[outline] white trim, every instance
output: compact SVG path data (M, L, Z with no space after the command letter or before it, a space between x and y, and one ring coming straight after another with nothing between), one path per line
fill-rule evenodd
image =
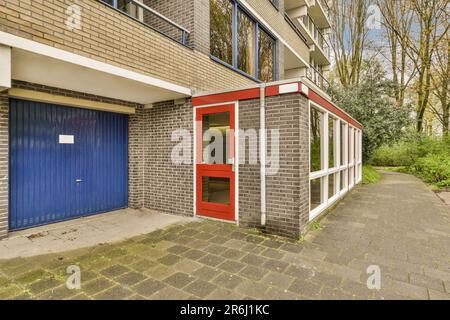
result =
M121 77L143 83L152 86L176 92L190 97L192 94L191 90L187 88L139 73L115 66L96 60L82 56L60 49L27 39L23 38L4 32L0 31L0 44L24 50L30 52L77 65L87 68L102 72Z
M311 222L318 216L342 197L362 180L362 174L359 178L359 167L362 166L362 154L361 159L353 160L354 163L349 164L349 160L353 157L348 156L351 150L353 155L357 152L361 155L362 145L362 138L359 142L359 137L362 131L340 117L336 115L309 99L308 120L309 118L309 144L311 141L311 109L314 108L323 114L321 126L321 160L323 163L321 171L310 172L309 177L309 209L310 207L309 218ZM321 187L321 198L322 204L313 210L311 210L311 180L320 179ZM334 119L333 134L334 142L333 147L335 151L334 159L337 166L333 168L329 168L329 122L329 118ZM334 177L335 194L329 199L329 181L330 177ZM309 170L311 170L311 150L308 155L309 161ZM344 159L342 159L341 141L344 143L343 150ZM341 138L341 125L344 126L343 132L344 136ZM361 148L355 150L357 142ZM355 132L357 133L358 141L355 140ZM353 178L349 175L353 169ZM340 165L342 160L344 160L344 165ZM345 186L341 190L341 183ZM341 179L341 173L343 176L343 182Z
M260 154L260 182L261 204L260 203L261 211L261 226L264 227L266 226L266 171L266 157L267 153L266 130L266 102L265 93L266 87L264 83L260 87L260 122L259 152Z
M239 216L239 159L240 155L239 150L240 146L239 141L239 100L234 103L235 105L235 157L234 161L235 165L235 216L235 222L238 226L240 221Z
M291 83L279 86L279 94L295 93L299 91L299 82L294 82L296 83Z
M197 215L197 209L196 205L197 199L197 187L196 189L197 181L197 154L196 150L197 146L196 137L196 115L197 107L194 107L193 110L193 162L193 215L196 219Z

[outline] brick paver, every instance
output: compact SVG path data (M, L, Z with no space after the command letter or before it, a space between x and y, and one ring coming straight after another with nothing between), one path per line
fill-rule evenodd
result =
M321 221L322 230L310 232L301 242L264 235L258 232L219 222L201 221L183 225L178 225L116 244L109 244L58 254L29 258L0 261L0 299L253 299L450 299L450 211L422 182L411 176L391 173L385 173L380 184L358 187ZM81 290L69 290L66 286L66 267L77 264L81 270ZM377 265L381 271L381 290L369 290L367 286L367 267Z

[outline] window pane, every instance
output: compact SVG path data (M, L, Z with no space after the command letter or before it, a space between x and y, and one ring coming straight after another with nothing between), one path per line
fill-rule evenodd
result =
M229 158L229 149L227 143L227 135L230 129L230 112L225 112L223 113L216 113L203 115L202 123L203 145L203 163L208 164L226 164ZM216 138L220 139L222 141L216 141Z
M322 180L320 177L319 179L311 180L310 184L311 190L311 202L310 200L311 206L311 210L313 210L318 207L323 203L322 188Z
M353 153L354 155L353 146L354 148L353 141L353 129L351 128L349 128L348 135L348 162L349 164L353 164Z
M230 204L230 180L227 178L208 177L202 176L202 201L206 202L226 204Z
M345 165L345 147L346 143L345 136L345 124L341 123L340 134L341 146L341 165Z
M342 192L345 188L346 184L346 170L344 170L340 172L340 189Z
M329 117L328 129L329 137L329 144L328 148L329 148L328 152L329 156L329 168L334 168L335 166L334 144L334 127L335 121L333 118Z
M336 193L335 187L336 183L336 176L337 175L333 174L329 176L328 181L328 199L332 198Z
M255 57L256 51L255 44L256 29L256 25L246 14L239 10L238 15L238 68L243 71L251 75L256 77L256 61Z
M259 53L258 51L259 59L259 76L258 74L259 79L265 82L269 82L274 80L274 73L275 67L274 69L275 61L275 41L265 32L261 29L259 29L259 35L258 39L259 45Z
M117 8L133 17L138 19L142 21L143 13L142 8L139 8L134 4L128 1L122 0L118 0L117 3ZM114 5L114 1L108 1L108 3L113 3L110 5Z
M349 183L348 181L349 186L353 186L354 182L354 173L355 167L351 167L349 170Z
M233 64L233 3L229 0L210 0L210 38L211 54L217 58L231 65Z
M310 160L311 172L320 171L322 168L321 151L321 147L322 139L321 139L323 120L323 114L317 110L311 107L311 112L310 119L311 123L310 128L311 132L310 133L310 148L311 158Z

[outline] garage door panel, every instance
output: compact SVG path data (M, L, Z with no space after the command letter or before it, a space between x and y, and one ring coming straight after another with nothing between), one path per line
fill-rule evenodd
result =
M72 108L42 103L18 100L10 100L10 229L19 229L127 207L128 181L127 169L128 157L128 119L126 115L122 115L78 108ZM60 143L60 135L65 136L69 143ZM74 144L70 143L70 137L74 138Z

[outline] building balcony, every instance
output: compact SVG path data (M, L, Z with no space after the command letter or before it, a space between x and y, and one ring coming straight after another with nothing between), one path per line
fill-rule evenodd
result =
M151 7L154 0L96 0L108 5L135 20L158 32L183 45L188 46L188 40L190 33L190 31L162 14Z
M312 4L310 8L309 9L309 13L313 18L316 23L319 27L324 29L332 27L329 19L330 15L330 8L328 4L328 0L311 0Z
M309 80L326 93L329 89L330 85L329 81L324 77L321 71L317 69L312 66L310 66L310 67L306 69L306 78Z
M285 11L294 19L300 16L298 12L303 12L303 14L309 13L319 27L319 28L326 29L331 27L329 18L330 10L327 0L285 0Z
M319 24L320 19L311 15L313 6L306 0L298 0L296 1L287 1L286 14L291 22L306 41L307 44L310 48L310 56L320 65L330 65L330 51L323 32L329 28L329 24Z

